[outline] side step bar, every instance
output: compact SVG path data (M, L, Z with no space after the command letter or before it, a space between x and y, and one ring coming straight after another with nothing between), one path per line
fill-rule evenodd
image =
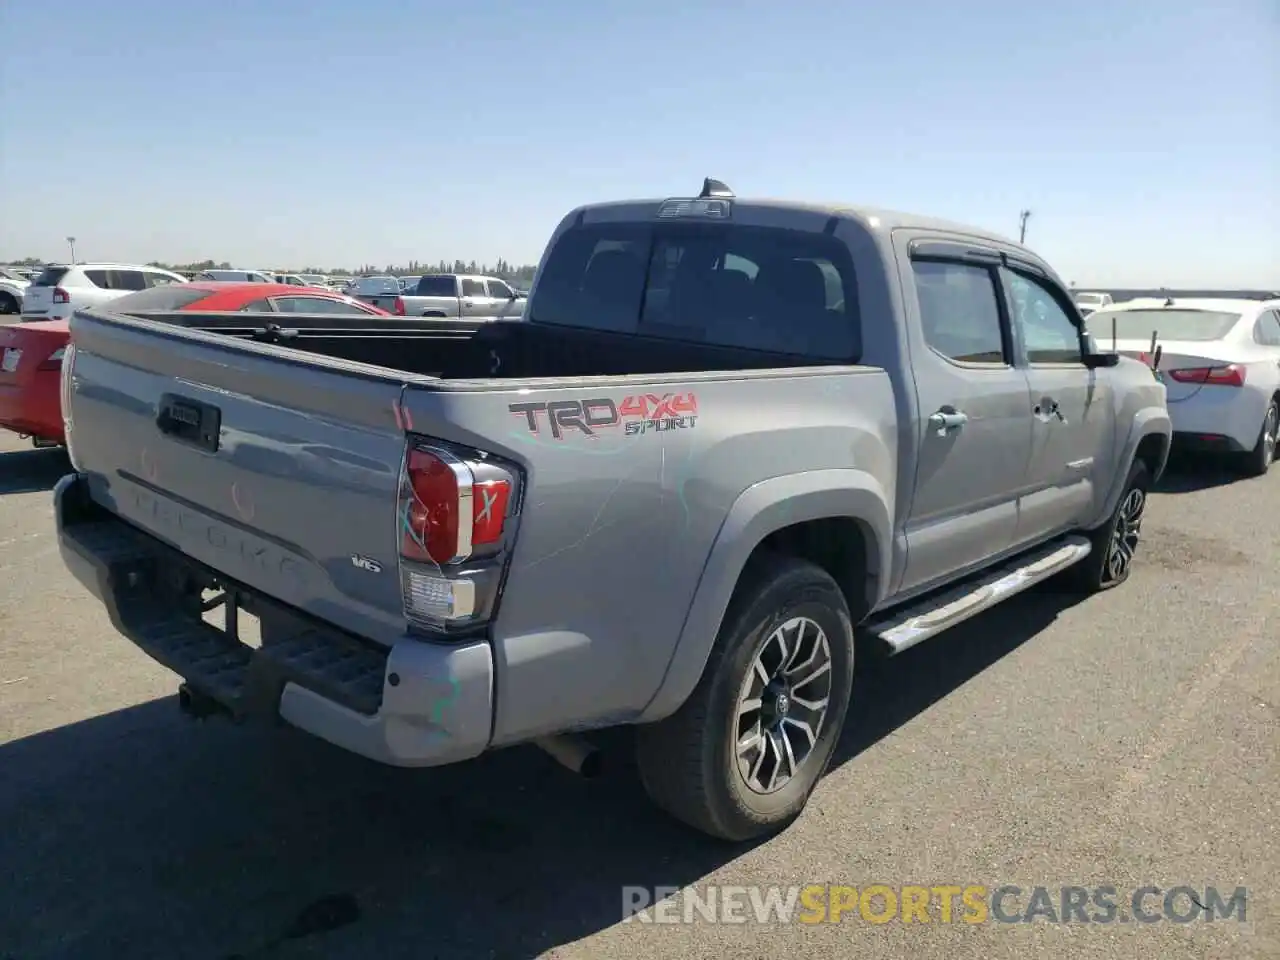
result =
M1058 541L1017 557L973 580L912 602L879 618L874 616L861 628L885 643L892 656L986 610L1084 559L1091 551L1091 543L1083 537L1072 537L1062 541Z

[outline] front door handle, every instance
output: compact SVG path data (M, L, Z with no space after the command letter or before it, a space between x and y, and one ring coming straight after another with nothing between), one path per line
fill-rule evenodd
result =
M968 422L968 416L962 412L949 409L945 409L934 413L929 418L930 426L935 429L938 436L945 436L949 431L957 430Z
M1056 418L1063 423L1067 423L1066 417L1061 411L1059 403L1051 398L1045 398L1033 408L1033 412L1037 417L1046 422L1051 418Z

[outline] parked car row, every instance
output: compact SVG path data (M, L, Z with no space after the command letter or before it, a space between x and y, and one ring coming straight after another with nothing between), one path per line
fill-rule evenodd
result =
M257 269L215 268L185 275L158 267L113 263L52 264L38 272L0 267L0 314L20 314L23 321L67 318L79 306L98 306L126 293L147 289L160 284L193 281L275 284L338 292L364 300L397 315L440 317L499 317L519 314L528 293L515 289L499 278L456 275L335 277L312 274L291 274ZM28 302L28 290L34 291Z
M529 742L581 773L598 767L589 730L633 724L641 783L660 808L709 835L738 841L781 829L803 810L842 733L855 672L855 635L895 655L1051 577L1086 594L1126 583L1140 542L1147 495L1164 470L1182 411L1201 392L1239 421L1239 444L1273 454L1279 346L1264 342L1280 301L1111 305L1085 321L1053 268L1023 246L966 225L880 210L744 199L709 179L698 196L586 205L568 213L550 237L534 290L520 316L403 328L378 322L338 336L298 315L287 336L226 328L225 313L201 313L218 292L189 302L182 322L131 317L122 302L76 312L62 357L60 416L73 469L55 488L56 530L63 560L127 639L182 678L178 703L188 715L276 718L386 765L434 766ZM453 277L453 287L424 290L425 276L413 290L363 296L456 301L498 299L489 278ZM257 617L261 641L252 647L239 637L240 612ZM153 301L189 292L173 288L136 293ZM227 611L219 629L204 616L217 603Z

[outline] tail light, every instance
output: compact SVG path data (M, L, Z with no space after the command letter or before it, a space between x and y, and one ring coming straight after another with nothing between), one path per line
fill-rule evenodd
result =
M400 295L395 298L393 310L394 314L398 316L405 316L406 314L404 300Z
M60 369L64 359L67 348L62 347L52 353L45 361L41 363L37 369L40 371L51 371Z
M510 549L513 521L518 503L516 470L485 455L452 450L438 444L411 436L403 465L398 520L404 612L410 623L445 631L468 628L487 621L492 614Z
M55 287L52 294L52 303L57 304L68 304L71 302L69 294L65 289L59 287Z
M1233 364L1219 367L1187 368L1168 371L1170 378L1178 382L1188 384L1221 385L1236 387L1243 387L1245 383L1245 367L1238 365Z
M64 349L61 363L60 400L61 412L64 428L64 442L71 465L78 473L81 468L76 458L73 442L72 402L74 383L75 348L73 343L68 343Z

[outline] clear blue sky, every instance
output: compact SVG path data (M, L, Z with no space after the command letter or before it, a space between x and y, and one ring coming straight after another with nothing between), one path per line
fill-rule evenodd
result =
M725 180L740 194L863 203L949 217L1016 236L1019 209L1032 209L1027 242L1081 285L1280 285L1280 4L1275 0L1073 0L1069 2L724 0L409 2L390 0L220 0L2 0L0 12L0 257L64 258L73 233L79 258L185 262L209 257L248 266L351 265L451 258L534 262L557 219L582 201L689 194L708 174Z

